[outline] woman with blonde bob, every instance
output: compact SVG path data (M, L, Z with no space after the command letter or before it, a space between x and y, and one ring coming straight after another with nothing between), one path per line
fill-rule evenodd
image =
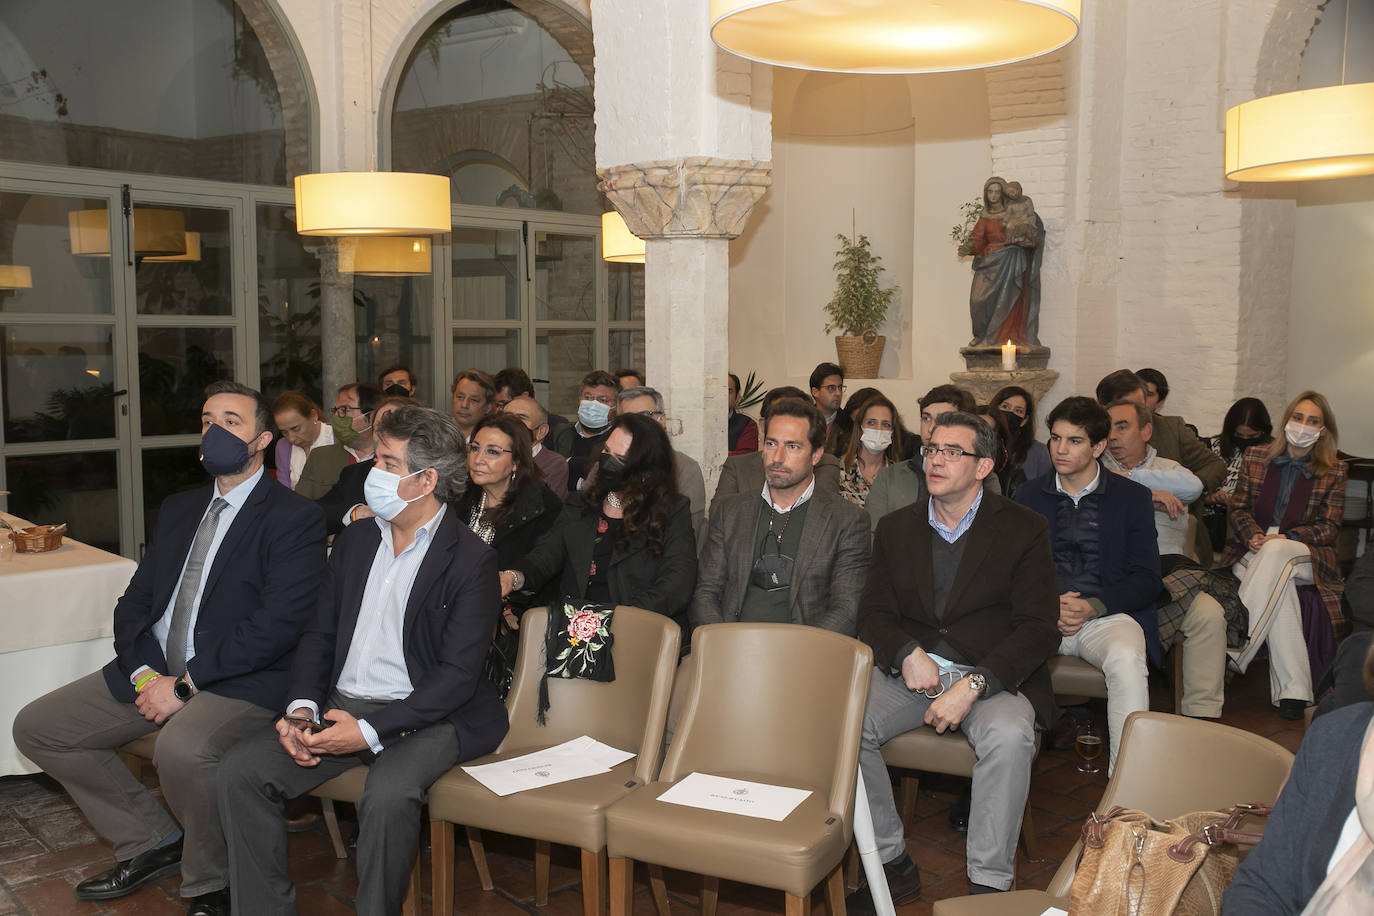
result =
M1315 585L1330 618L1334 638L1343 636L1346 622L1340 604L1345 585L1339 571L1335 542L1341 523L1348 467L1337 458L1338 427L1329 403L1323 395L1310 390L1302 392L1288 405L1281 418L1281 432L1271 444L1245 450L1231 513L1235 532L1217 566L1228 569L1241 581L1239 595L1249 614L1249 640L1242 649L1230 652L1231 660L1243 673L1266 640L1269 644L1271 697L1283 718L1300 719L1313 698L1311 672L1296 586Z

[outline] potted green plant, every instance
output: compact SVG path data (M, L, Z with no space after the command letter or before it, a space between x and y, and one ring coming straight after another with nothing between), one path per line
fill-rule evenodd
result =
M879 281L883 270L880 256L873 255L867 235L860 235L855 240L838 233L837 238L841 244L836 253L836 291L825 307L829 319L825 326L825 334L839 328L844 334L835 338L838 361L848 378L876 378L885 343L885 336L877 334L898 291L896 286L883 289Z

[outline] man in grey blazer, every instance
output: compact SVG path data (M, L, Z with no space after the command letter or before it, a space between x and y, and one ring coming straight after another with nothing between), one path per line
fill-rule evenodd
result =
M866 513L836 494L818 485L814 470L824 454L826 431L824 419L812 403L785 397L772 403L766 418L762 451L765 479L758 489L718 497L712 508L690 617L694 626L735 620L791 623L817 626L851 636L855 633L858 600L870 560L870 525Z
M763 450L746 454L729 456L723 464L712 501L712 505L729 495L758 493L765 482L765 461ZM838 495L840 462L834 455L825 452L813 468L818 490ZM783 386L769 390L761 401L761 417L765 423L773 402L784 399L797 398L809 403L811 398L800 389L792 386ZM704 537L698 536L699 544L704 544Z

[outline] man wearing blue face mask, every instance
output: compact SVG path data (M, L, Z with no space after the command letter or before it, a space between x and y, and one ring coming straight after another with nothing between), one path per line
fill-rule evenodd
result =
M220 802L230 853L235 912L247 914L294 912L294 890L288 873L286 828L281 813L283 803L362 763L371 767L358 807L358 914L399 913L417 850L420 807L428 786L455 764L492 751L508 731L505 709L482 665L500 606L496 554L446 506L460 495L466 475L461 435L450 419L428 408L401 406L378 420L375 464L365 485L366 503L376 518L348 526L336 540L314 619L302 636L276 730L253 735L225 758L220 779Z
M558 429L553 435L552 448L568 459L570 492L579 489L590 468L591 457L598 453L607 436L611 422L615 417L616 398L619 388L615 378L603 370L595 370L582 379L579 394L578 418L575 423Z
M266 401L258 391L226 380L208 386L202 416L201 464L215 479L212 485L174 495L163 502L148 551L114 610L115 659L104 668L31 703L14 721L16 745L68 790L96 830L114 843L115 867L76 885L77 899L100 900L125 896L157 877L181 871L181 896L191 898L188 914L228 913L228 859L214 789L221 755L249 735L266 729L285 698L292 651L315 601L324 562L324 518L319 508L263 472L263 450L270 447L272 418ZM154 759L168 812L118 758L118 747L155 731L159 734Z

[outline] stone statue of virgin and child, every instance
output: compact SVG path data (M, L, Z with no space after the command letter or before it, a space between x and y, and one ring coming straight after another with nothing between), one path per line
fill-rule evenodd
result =
M1040 347L1038 332L1040 297L1040 270L1043 257L1045 229L1031 199L1023 195L1020 183L993 176L985 182L983 190L983 212L973 229L971 239L959 248L959 256L973 255L970 306L973 336L968 347L996 347L1008 340L1023 347Z

